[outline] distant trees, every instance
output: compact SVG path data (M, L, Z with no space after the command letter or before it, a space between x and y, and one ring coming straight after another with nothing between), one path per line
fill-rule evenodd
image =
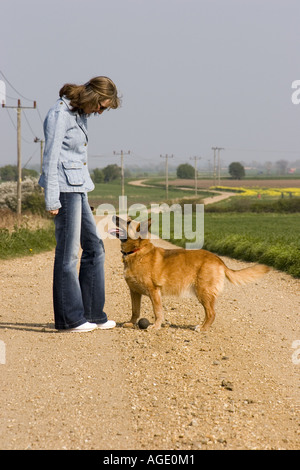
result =
M0 179L3 181L17 181L17 177L18 173L17 166L7 165L1 168L0 169Z
M234 179L240 180L241 179L245 176L245 170L243 165L239 162L232 162L229 166L228 170L230 175Z
M102 183L104 180L104 174L102 169L97 168L95 169L94 169L92 174L91 175L94 182L95 183Z
M272 168L273 164L271 161L266 161L264 164L264 168L267 173L267 175L270 175L271 173Z
M195 176L195 171L193 166L187 163L183 164L181 164L177 167L176 174L177 172L177 177L181 179L193 179Z
M288 161L284 160L278 160L280 161L276 161L277 173L281 175L283 175L287 174L288 170L288 165L289 165Z
M121 176L121 168L116 164L111 164L102 169L97 168L93 170L92 176L94 183L110 182L120 178Z
M3 181L17 181L18 177L18 170L16 165L7 165L0 168L0 180ZM37 171L30 169L23 168L22 171L22 179L24 179L27 177L37 178L39 176Z
M112 181L121 177L121 168L116 164L110 164L103 169L104 178L104 182L108 182Z

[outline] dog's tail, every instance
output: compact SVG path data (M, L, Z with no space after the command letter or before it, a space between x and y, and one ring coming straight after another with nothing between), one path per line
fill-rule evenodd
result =
M270 270L268 266L257 264L257 265L239 270L230 270L225 264L225 275L228 280L235 285L243 285L249 282L252 282L260 278Z

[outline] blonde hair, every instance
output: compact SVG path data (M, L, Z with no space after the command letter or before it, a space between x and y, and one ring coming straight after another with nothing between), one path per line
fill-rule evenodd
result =
M83 109L88 106L96 108L101 101L110 100L110 104L108 108L117 109L120 105L120 97L119 99L116 86L112 80L104 76L99 76L93 78L83 85L66 84L60 89L59 96L61 97L65 96L69 100L72 107L72 111L78 111L79 113L83 113Z

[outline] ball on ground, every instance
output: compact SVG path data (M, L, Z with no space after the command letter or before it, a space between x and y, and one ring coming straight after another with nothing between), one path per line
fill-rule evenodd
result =
M146 318L142 318L138 321L138 325L140 329L147 329L147 328L150 324L149 320Z

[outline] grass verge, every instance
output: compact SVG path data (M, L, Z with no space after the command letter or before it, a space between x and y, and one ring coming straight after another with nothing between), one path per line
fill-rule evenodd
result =
M206 213L204 219L204 244L203 248L221 255L228 256L247 261L257 262L268 265L285 272L297 278L300 278L300 219L299 214L241 213L227 213L223 214L215 213ZM186 242L190 242L193 240L175 240L171 237L170 241L180 246L185 247Z
M32 230L25 227L16 228L12 231L5 229L0 229L0 259L5 259L36 254L44 251L48 251L54 248L56 243L55 241L54 224L49 222L49 226Z

